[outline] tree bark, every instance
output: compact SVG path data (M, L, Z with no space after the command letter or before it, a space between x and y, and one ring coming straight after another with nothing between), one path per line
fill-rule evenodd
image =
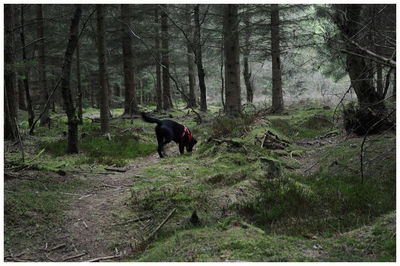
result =
M67 48L65 53L63 66L62 69L61 92L63 97L64 109L66 112L68 119L68 140L67 153L78 153L78 122L79 122L73 100L72 92L70 88L70 79L72 62L73 54L78 42L79 36L79 24L81 16L81 5L75 5L75 10L74 15L71 21L69 37Z
M81 83L80 61L80 58L79 39L76 45L76 54L77 80L77 90L78 108L78 114L79 124L83 125L83 116L82 118L83 108L83 97Z
M27 67L24 73L24 78L23 80L26 98L27 102L28 120L29 127L31 127L33 123L34 119L34 113L32 105L32 102L30 94L29 83L29 70ZM21 4L20 9L21 14L20 12L21 27L20 36L22 48L22 57L25 67L26 67L27 58L26 53L25 42L24 23L24 8L23 4Z
M5 88L4 93L4 104L5 102L4 110L5 114L4 121L4 139L9 140L17 140L17 127L16 123L17 115L17 104L15 100L16 98L16 79L14 63L14 32L13 34L14 22L13 20L14 16L14 6L10 4L5 4L4 7L4 51L4 84Z
M200 5L196 4L194 8L194 19L195 23L194 40L194 44L193 44L195 56L195 64L196 62L198 76L200 92L200 110L206 112L207 110L206 88L205 81L205 72L203 66L202 59L202 55L201 36L199 11Z
M98 72L99 76L100 98L100 109L101 131L103 133L109 132L109 102L108 97L107 76L106 72L105 49L105 41L104 37L105 35L104 12L105 6L101 4L96 5L97 11L97 24L98 56L99 71Z
M187 107L192 108L196 107L196 103L195 86L196 86L195 82L194 63L192 47L191 43L187 40L186 39L187 59L188 71L189 91L189 99ZM187 35L190 36L192 35L192 26L190 12L187 12L186 16L187 30Z
M276 3L271 6L271 40L272 62L272 111L276 113L281 113L283 110L283 105L282 84L281 75L280 52L280 42L279 23L280 25L279 18L279 7Z
M157 106L156 110L161 112L163 106L162 95L161 73L161 67L159 63L161 61L160 58L160 45L159 26L158 28L159 20L159 9L158 4L155 8L155 25L156 23L155 32L155 47L156 67L156 77L155 90Z
M349 74L352 86L357 96L360 107L360 109L371 108L377 111L382 111L385 109L384 102L379 100L380 98L369 78L368 65L365 59L359 56L360 52L358 47L351 42L347 41L346 44L346 48L349 52L346 57L346 62L347 70ZM351 39L356 36L360 29L360 22L362 5L352 4L350 5L340 5L344 10L347 19L343 24L339 24L340 29L347 39Z
M26 103L25 98L24 86L23 81L22 79L18 79L17 84L18 82L18 106L20 110L27 111Z
M170 80L169 75L169 47L168 24L168 14L167 5L163 5L163 9L161 15L161 21L162 43L162 58L161 63L163 66L162 72L163 88L163 109L166 110L173 108L171 96Z
M123 65L124 73L125 95L125 101L124 108L125 106L124 114L131 116L135 113L137 113L136 88L135 89L134 75L133 60L132 43L131 34L127 25L131 26L130 25L131 18L131 14L130 5L121 5L121 18L125 25L123 25L122 47L123 53Z
M393 74L393 87L392 96L394 99L395 101L396 99L396 69L394 69Z
M239 46L238 15L238 9L237 5L233 4L224 5L224 44L225 66L225 87L226 111L228 114L235 115L241 113L241 99L240 95L241 91L240 84L240 55Z
M47 89L46 68L45 53L44 26L43 11L42 4L36 5L37 25L37 31L38 39L42 39L38 41L39 57L39 78L41 101L41 110L44 110L44 112L40 120L40 126L44 126L50 123L48 111L49 107L47 107L45 111L45 106L49 95Z
M244 81L246 88L246 98L248 103L252 103L253 101L253 89L251 81L251 72L248 59L250 54L250 45L251 47L250 40L251 35L250 22L250 15L245 15L244 18L244 24L245 28L244 31L245 39L244 37L245 44L243 50L243 68L244 66L243 75Z

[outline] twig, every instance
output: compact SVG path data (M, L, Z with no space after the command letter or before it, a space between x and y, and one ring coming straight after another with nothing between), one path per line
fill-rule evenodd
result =
M91 196L93 194L87 194L89 195L80 196L82 197L78 198L80 200L87 197Z
M88 228L88 226L84 220L82 220L82 222L86 228L87 230Z
M85 262L97 262L97 261L110 259L117 258L121 257L121 255L114 255L112 256L108 256L95 258L87 261Z
M151 218L152 216L153 215L148 215L146 216L145 216L129 220L128 220L124 222L118 223L114 223L110 225L124 225L130 223L135 223L135 222L147 220Z
M49 251L53 251L60 248L67 246L65 245L67 244L63 243L61 244L60 244L50 249Z
M172 217L176 210L176 208L174 208L169 214L162 222L150 235L146 240L147 241L148 241L154 237L155 235L169 219Z
M62 260L65 261L81 257L87 254L86 253L85 251L84 253L82 253L68 257Z

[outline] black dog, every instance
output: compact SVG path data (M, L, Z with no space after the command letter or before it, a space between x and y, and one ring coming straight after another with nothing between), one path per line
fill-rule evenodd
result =
M178 123L174 121L168 120L161 120L149 117L143 111L141 114L144 121L150 123L157 123L157 126L155 128L158 144L158 152L160 157L163 159L164 145L168 143L172 140L179 144L179 148L180 154L184 154L184 147L186 147L187 152L191 152L193 147L197 142L187 127Z

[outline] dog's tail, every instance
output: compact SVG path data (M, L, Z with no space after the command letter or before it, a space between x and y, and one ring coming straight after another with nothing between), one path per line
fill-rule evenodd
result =
M159 124L161 121L161 120L147 116L147 114L143 112L141 113L142 119L146 122L151 123L155 123Z

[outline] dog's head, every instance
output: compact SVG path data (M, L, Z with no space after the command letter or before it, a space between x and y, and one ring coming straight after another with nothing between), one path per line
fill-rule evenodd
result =
M193 136L191 140L186 147L187 152L191 152L193 148L193 147L197 142L197 141Z

